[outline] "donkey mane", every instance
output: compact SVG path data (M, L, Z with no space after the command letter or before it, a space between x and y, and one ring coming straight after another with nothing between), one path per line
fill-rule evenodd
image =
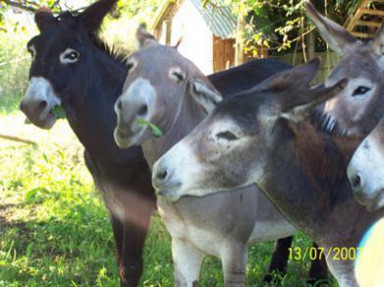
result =
M108 44L101 39L98 34L89 35L89 36L93 44L104 53L105 53L117 64L124 67L124 68L128 68L127 59L127 55L124 55L121 51L117 50L115 46L111 45Z
M89 38L96 48L97 48L104 53L113 60L116 64L121 66L124 68L128 68L126 61L127 55L125 55L121 52L116 49L112 44L112 46L103 41L100 36L100 30L97 31L88 35ZM70 12L72 11L67 11L59 14L56 18L58 22L68 22L69 25L76 22L78 15L77 11Z

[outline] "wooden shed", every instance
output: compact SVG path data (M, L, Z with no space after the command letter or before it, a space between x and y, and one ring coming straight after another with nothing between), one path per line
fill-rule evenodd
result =
M152 29L156 37L162 44L175 45L181 37L183 39L178 49L184 56L191 60L206 74L223 70L235 65L237 26L238 28L238 20L229 7L213 7L209 6L203 7L202 0L165 0L158 11L153 24ZM259 58L267 56L267 49L260 48L258 55ZM245 61L252 59L244 55Z

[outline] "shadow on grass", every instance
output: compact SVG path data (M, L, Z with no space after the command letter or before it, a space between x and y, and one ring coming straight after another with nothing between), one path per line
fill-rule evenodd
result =
M0 219L0 286L117 286L118 278L114 255L114 241L104 232L90 235L86 228L82 231L82 222L66 222L53 219L45 221L11 221L1 214ZM1 212L16 205L0 205Z

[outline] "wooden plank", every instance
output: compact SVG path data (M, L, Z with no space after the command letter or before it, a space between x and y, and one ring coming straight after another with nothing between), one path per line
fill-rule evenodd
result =
M371 9L363 8L361 10L363 14L373 15L380 16L384 16L384 11Z
M370 2L370 0L362 0L357 6L358 8L352 17L349 18L344 26L346 27L348 31L352 32L355 28L355 22L361 19L361 16L364 14L362 10L363 9L367 8Z
M164 23L166 31L165 36L165 41L166 45L171 45L172 31L172 21L170 20L165 20Z
M355 26L363 26L370 27L379 28L381 27L381 23L370 21L366 21L360 20L355 22Z
M356 25L355 23L361 19L361 17L363 14L361 10L360 8L352 18L348 25L347 26L347 30L349 31L353 31Z
M156 30L161 22L162 22L164 18L167 14L171 6L176 3L177 0L165 0L161 5L157 11L150 29L152 32Z
M368 39L366 38L374 38L377 36L373 34L362 33L358 32L351 32L352 35L356 37Z

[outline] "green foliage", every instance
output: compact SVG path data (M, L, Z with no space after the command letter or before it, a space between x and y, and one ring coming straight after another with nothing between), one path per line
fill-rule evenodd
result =
M240 15L247 16L247 24L245 28L245 45L252 48L252 44L256 44L255 49L257 45L263 45L269 47L271 51L279 51L291 49L293 43L301 40L301 35L309 31L312 26L306 18L303 5L307 0L204 0L204 5L211 5L215 6L228 5L232 7L235 14ZM354 11L359 0L332 0L328 1L323 0L319 1L311 1L320 12L339 23L344 24L348 17Z
M120 15L124 15L126 17L141 17L148 18L145 20L150 20L151 18L154 14L161 3L161 1L151 0L144 0L140 1L132 0L122 0L118 2L118 7L120 14Z
M14 18L7 14L2 25L3 29L0 29L0 109L0 113L7 113L11 112L17 108L21 97L24 93L27 86L28 78L28 70L30 63L30 57L25 48L27 42L36 30L28 24L28 20L22 15L16 15Z

